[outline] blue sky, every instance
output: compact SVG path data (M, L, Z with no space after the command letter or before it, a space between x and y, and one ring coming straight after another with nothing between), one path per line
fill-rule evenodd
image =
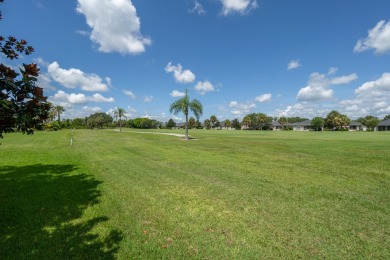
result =
M16 67L23 63L36 62L42 71L38 82L51 102L64 107L63 118L83 117L95 112L109 112L118 107L126 109L129 118L148 117L167 122L171 117L180 122L184 115L173 116L169 112L169 105L189 89L191 98L197 98L205 106L202 121L214 114L221 120L239 118L249 113L265 113L271 116L297 116L306 117L325 116L331 110L335 109L353 118L369 115L382 117L390 113L390 0L365 1L359 0L299 0L164 0L78 0L70 1L28 0L6 0L1 7L4 19L0 23L2 34L26 39L35 49L35 53L13 62L0 58L2 63Z

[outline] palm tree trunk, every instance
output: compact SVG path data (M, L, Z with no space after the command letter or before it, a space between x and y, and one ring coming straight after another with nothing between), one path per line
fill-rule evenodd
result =
M188 140L188 114L186 114L185 117L186 117L185 126L185 140Z
M119 119L120 133L121 131L121 116Z

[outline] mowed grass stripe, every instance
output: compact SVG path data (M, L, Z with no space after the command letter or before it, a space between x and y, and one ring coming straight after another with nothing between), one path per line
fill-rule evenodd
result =
M97 235L98 239L108 239L113 230L119 233L116 246L111 254L123 258L209 258L306 257L330 258L389 257L389 174L390 164L388 160L390 139L388 133L336 133L332 132L314 133L250 131L190 131L190 135L199 139L186 142L175 136L142 133L133 130L121 133L109 130L75 130L73 147L69 145L70 134L66 130L55 133L37 133L37 137L50 141L35 144L49 161L72 162L99 183L95 189L99 194L98 201L87 205L79 216L74 216L73 223L83 223L91 219L106 218L90 228L89 233ZM32 164L31 151L13 135L8 135L6 145L1 147L5 161L15 164L12 154L29 154L26 164ZM167 132L183 133L179 131L161 131ZM21 164L24 157L19 155ZM36 160L43 160L43 155Z

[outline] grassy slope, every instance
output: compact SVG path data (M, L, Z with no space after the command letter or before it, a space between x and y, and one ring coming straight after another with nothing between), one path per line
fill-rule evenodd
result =
M54 258L71 256L83 258L87 257L154 258L253 258L257 257L382 258L390 258L390 160L390 133L305 132L195 131L190 132L200 140L185 142L176 137L135 132L125 132L77 130L74 137L74 146L69 146L70 132L37 133L32 137L16 134L6 135L0 150L0 214L0 258L16 255Z

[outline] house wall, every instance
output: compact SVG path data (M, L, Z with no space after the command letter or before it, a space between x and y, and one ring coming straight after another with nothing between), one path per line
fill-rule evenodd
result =
M390 131L390 126L379 126L377 127L378 131Z

